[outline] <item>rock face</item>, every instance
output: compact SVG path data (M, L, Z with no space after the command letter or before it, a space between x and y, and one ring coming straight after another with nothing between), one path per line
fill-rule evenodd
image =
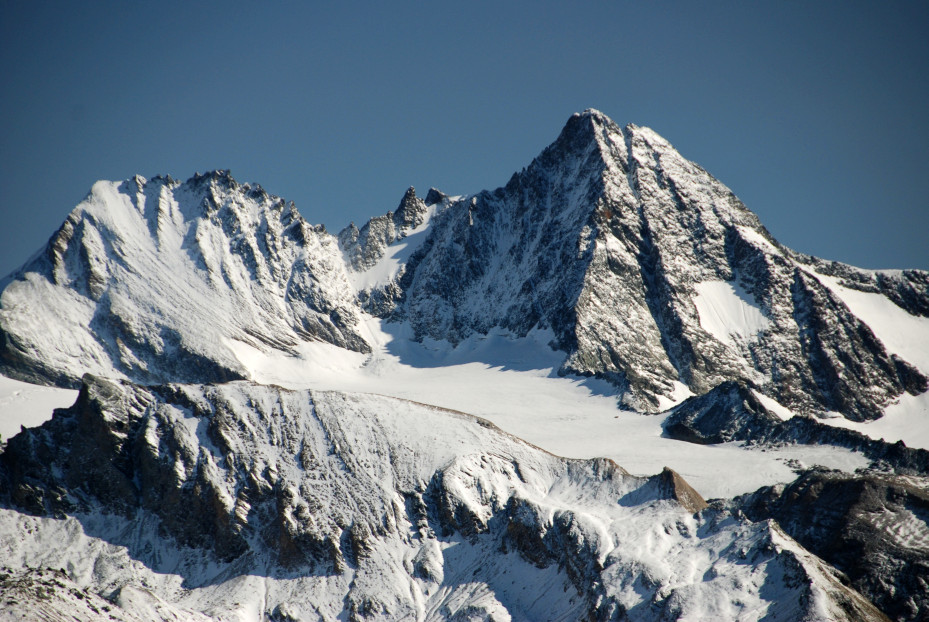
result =
M890 443L869 438L859 432L829 425L808 417L798 416L783 420L764 405L758 397L757 389L743 382L725 382L706 394L689 398L674 409L664 422L664 433L671 438L701 444L715 444L736 441L770 445L785 444L827 445L854 450L869 458L876 466L902 475L929 476L929 450L906 447L902 442Z
M321 341L364 353L369 347L358 332L359 315L338 246L331 235L306 223L293 206L255 186L239 185L225 172L214 172L179 183L167 178L135 178L122 183L99 182L50 240L46 250L7 281L0 297L0 373L29 381L77 387L84 372L99 373L150 383L169 381L216 382L245 378L248 373L230 348L230 342L241 342L260 349L290 351L305 341Z
M340 393L294 392L244 383L213 386L170 385L146 388L87 376L77 403L42 426L14 436L1 456L3 497L14 507L39 515L68 515L63 535L61 520L31 519L32 542L10 537L11 556L23 554L16 547L40 546L98 591L126 582L126 563L112 557L116 549L73 538L82 531L127 549L128 555L157 572L183 575L186 589L174 592L149 580L150 600L175 611L210 614L207 601L233 612L231 599L215 601L232 576L265 576L256 614L278 619L335 618L344 608L350 619L484 619L527 618L663 620L673 618L757 619L772 611L789 619L884 620L866 600L840 583L831 571L768 522L742 522L723 510L694 516L698 496L671 470L655 478L632 477L608 460L574 461L553 457L474 418L398 400ZM249 599L239 584L237 601ZM655 545L641 548L643 537Z
M789 485L766 488L744 499L740 505L753 520L775 519L787 532L810 550L846 574L851 585L865 594L883 611L898 620L924 620L929 609L929 491L904 477L881 474L858 476L822 470L810 470Z
M352 268L356 270L363 270L373 267L383 256L388 246L401 239L410 231L420 226L426 221L427 213L426 204L416 196L415 189L411 186L406 192L396 210L385 215L373 218L359 230L353 223L341 231L338 235L339 244L344 251Z
M626 405L651 412L673 402L683 386L698 395L725 381L743 378L757 382L764 393L802 412L837 411L854 420L878 417L887 402L905 391L926 391L926 376L888 351L872 332L817 276L816 270L841 276L845 285L865 291L879 291L911 313L925 315L929 304L929 277L918 271L878 275L800 255L780 246L732 192L646 127L619 126L595 110L573 116L557 140L504 187L461 199L436 216L429 238L408 261L401 277L384 288L388 302L371 310L412 324L417 336L456 341L498 326L522 336L537 325L555 331L555 346L568 353L562 372L606 378L622 390Z

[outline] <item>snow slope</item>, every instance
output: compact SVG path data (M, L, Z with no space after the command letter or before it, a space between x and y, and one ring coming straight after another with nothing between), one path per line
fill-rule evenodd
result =
M663 414L647 416L618 408L614 387L602 381L561 377L556 373L563 356L548 346L552 334L541 330L519 340L498 331L486 336L474 336L456 346L432 340L417 343L405 338L410 328L371 318L365 323L367 341L372 344L372 354L365 356L321 344L308 346L303 358L284 356L273 350L262 351L239 344L230 345L255 381L296 389L331 389L388 395L466 412L492 421L506 431L561 456L573 458L610 457L634 474L652 474L668 466L679 472L706 498L729 497L755 490L760 486L791 481L797 468L817 464L850 471L867 465L868 459L848 450L823 446L788 446L776 448L745 448L736 443L721 445L694 445L662 437Z
M4 441L20 432L21 427L36 427L51 418L53 409L65 408L73 404L78 391L30 384L0 376L0 438Z

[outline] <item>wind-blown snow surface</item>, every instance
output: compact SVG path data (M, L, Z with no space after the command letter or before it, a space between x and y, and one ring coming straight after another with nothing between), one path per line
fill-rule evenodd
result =
M60 567L77 586L132 607L132 613L204 614L219 620L300 619L457 619L540 620L613 619L624 614L638 620L689 619L759 620L770 614L804 620L881 619L865 600L842 585L832 571L767 521L753 523L721 511L695 515L654 478L632 477L608 461L569 461L549 454L471 417L393 398L332 392L293 392L245 383L144 388L87 377L79 402L30 436L11 441L15 461L30 463L31 477L11 476L13 498L27 504L43 499L54 508L70 508L63 520L0 511L0 540L4 564L18 577L25 568ZM193 520L165 504L165 496L211 509ZM98 455L85 455L86 436L74 434L74 425L103 440ZM49 460L43 457L49 442L60 452Z

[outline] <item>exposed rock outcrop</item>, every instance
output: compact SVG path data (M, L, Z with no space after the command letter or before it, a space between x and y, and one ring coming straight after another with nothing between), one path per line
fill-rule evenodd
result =
M929 609L929 494L926 489L926 480L879 474L851 474L815 469L806 472L790 485L765 488L736 502L753 520L775 519L791 537L845 574L850 585L872 600L880 609L896 620L924 620Z

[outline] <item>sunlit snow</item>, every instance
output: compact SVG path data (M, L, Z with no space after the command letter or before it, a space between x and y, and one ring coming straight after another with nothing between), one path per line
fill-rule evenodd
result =
M764 449L743 447L738 442L721 445L698 445L662 437L663 414L647 415L618 408L613 386L597 380L559 377L556 372L564 356L547 346L553 335L547 331L535 331L525 339L513 339L499 331L485 337L473 337L453 348L448 343L428 340L421 344L409 340L409 327L370 318L367 323L368 338L375 351L367 357L324 344L303 345L302 357L289 357L276 351L265 352L238 342L229 345L256 381L291 388L312 388L377 393L458 410L489 419L504 430L556 454L573 458L609 457L634 474L652 475L667 465L680 473L705 497L726 497L752 491L763 485L794 480L796 466L817 464L850 471L869 463L863 456L843 449L823 446L790 446Z
M912 315L881 294L863 292L842 286L838 279L816 273L816 277L843 301L854 314L868 325L890 352L898 355L921 370L924 374L929 374L929 318Z
M52 417L53 409L70 407L77 397L79 391L35 385L0 376L0 438L6 440L20 431L21 426L36 427Z
M752 339L769 327L770 322L748 293L743 290L737 283L722 281L706 281L696 285L697 295L693 300L698 312L701 327L723 343L730 343L734 340L745 340Z

